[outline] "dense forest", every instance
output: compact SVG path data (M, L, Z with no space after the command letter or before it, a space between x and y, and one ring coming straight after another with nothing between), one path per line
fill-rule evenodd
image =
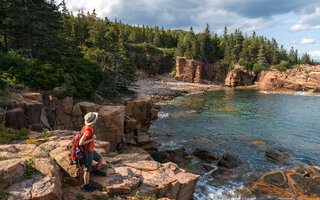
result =
M209 25L201 33L194 33L191 26L190 31L165 29L157 26L153 27L143 25L135 26L129 25L116 20L111 21L107 18L103 19L98 18L95 10L85 13L81 10L75 15L68 10L64 1L58 6L54 1L38 0L1 0L0 9L0 60L1 80L0 85L3 89L9 81L25 85L34 89L51 90L56 87L61 86L77 98L90 98L95 94L101 96L113 95L123 89L136 80L135 70L138 66L130 60L130 52L167 54L165 53L201 60L208 63L219 62L221 69L225 72L232 70L234 64L238 63L255 72L268 69L272 66L279 70L284 70L298 64L312 64L313 62L308 54L304 54L300 60L298 52L292 48L288 53L283 46L279 46L274 38L270 40L262 36L257 36L255 32L250 36L237 30L229 34L226 27L223 35L211 32Z

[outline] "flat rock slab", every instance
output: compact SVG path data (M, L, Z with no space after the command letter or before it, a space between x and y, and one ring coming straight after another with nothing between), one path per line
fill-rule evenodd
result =
M26 163L28 159L27 158L24 158L20 159L16 159L1 161L0 164L0 189L4 189L10 185L16 181L14 180L18 180L22 178L24 173L24 168Z
M130 167L144 171L154 171L158 169L161 165L161 164L155 161L138 161L136 162L128 163L124 164L129 167Z
M19 183L13 185L8 188L7 190L10 194L8 199L21 199L25 200L30 199L36 199L57 200L61 200L62 198L62 192L57 183L56 179L48 176L44 178L39 180L33 179L29 179Z
M130 194L132 190L134 190L139 187L140 179L136 177L127 177L120 175L122 174L115 173L111 174L106 177L91 177L90 182L103 188L110 194L118 194L122 195L126 194Z
M271 196L283 198L304 199L320 199L320 167L295 167L284 171L280 170L273 171L263 175L254 183L251 185L250 189L253 194L258 197L265 196Z

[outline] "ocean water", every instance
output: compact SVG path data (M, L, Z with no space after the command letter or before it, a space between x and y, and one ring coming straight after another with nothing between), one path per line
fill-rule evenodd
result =
M184 146L190 154L197 148L209 150L220 156L227 152L236 153L245 164L245 168L238 177L228 180L215 179L210 175L212 171L206 172L201 166L201 160L192 159L192 164L186 167L188 171L201 175L195 194L195 199L241 199L235 194L236 189L243 188L258 178L262 174L275 169L286 169L295 166L320 165L320 96L303 93L298 93L290 95L262 92L256 90L228 89L224 90L210 91L178 98L169 104L161 106L161 117L152 124L150 131L154 133L155 138L160 145L160 149L173 149ZM274 163L264 158L267 150L290 153L290 157L281 163ZM260 141L264 144L253 144L252 141ZM212 167L216 169L215 163L211 163Z

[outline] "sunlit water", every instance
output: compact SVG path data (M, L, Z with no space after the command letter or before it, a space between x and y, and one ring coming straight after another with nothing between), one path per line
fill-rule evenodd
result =
M254 90L217 90L183 97L161 108L162 114L158 120L154 121L150 129L158 137L154 138L161 144L160 149L172 149L183 146L187 149L188 153L192 153L195 148L207 149L221 156L226 152L231 152L238 155L248 168L240 177L234 180L215 180L210 176L211 172L205 172L201 167L201 162L195 159L187 169L192 172L201 174L195 195L195 199L237 199L234 190L238 188L243 188L262 174L275 169L286 169L293 166L314 165L320 165L320 96L313 96L306 94L288 95L272 93L265 93ZM265 159L264 155L267 150L283 152L289 152L291 157L282 163L274 163ZM264 145L251 144L254 141L262 141ZM212 166L216 167L213 162Z

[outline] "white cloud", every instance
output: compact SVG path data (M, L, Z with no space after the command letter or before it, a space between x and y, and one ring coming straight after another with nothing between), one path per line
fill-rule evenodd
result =
M317 51L313 51L309 52L309 56L310 55L312 59L320 59L320 50L315 50Z
M298 23L290 27L290 30L294 32L297 31L307 30L314 29L320 29L319 20L320 22L320 7L316 7L312 13L308 14L302 15L298 21Z
M293 44L296 44L298 42L294 40L295 41L290 42Z
M310 28L309 25L305 24L296 24L290 27L290 31L295 32L295 31L299 31L306 30Z
M320 29L320 25L316 25L311 28L313 29Z
M315 43L315 39L309 38L303 38L301 42L301 44L314 44Z

